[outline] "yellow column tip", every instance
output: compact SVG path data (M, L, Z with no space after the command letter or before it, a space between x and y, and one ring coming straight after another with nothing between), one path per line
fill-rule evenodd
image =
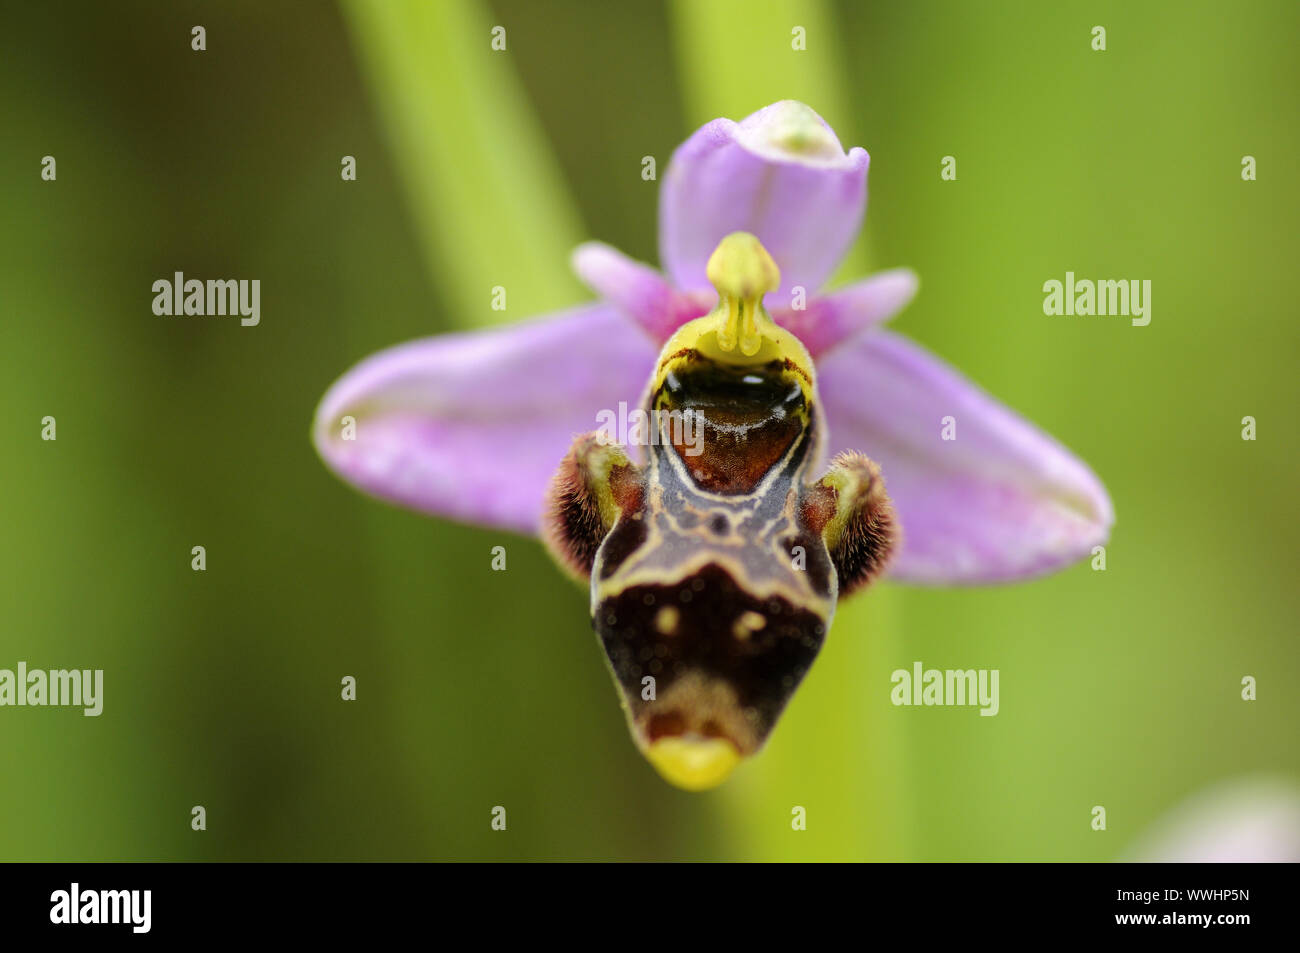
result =
M756 237L747 232L735 232L724 237L710 257L706 269L707 276L719 294L719 303L714 313L718 318L716 337L718 347L724 352L738 352L746 358L751 358L759 352L770 319L762 309L762 297L779 286L780 274L776 264Z
M706 267L706 275L721 297L761 300L763 295L776 289L780 283L780 272L773 260L756 236L746 232L734 232L723 238L708 260Z

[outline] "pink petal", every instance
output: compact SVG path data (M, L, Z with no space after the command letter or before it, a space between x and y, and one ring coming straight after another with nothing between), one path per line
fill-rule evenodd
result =
M602 298L614 304L631 317L658 343L665 342L680 325L707 312L714 298L713 294L692 294L678 292L655 268L629 258L613 247L599 242L588 242L579 246L573 253L573 267L580 279Z
M916 293L918 284L916 276L910 269L901 268L884 272L808 301L804 309L796 310L789 308L772 310L774 320L794 333L815 357L819 357L845 341L890 319L909 303ZM766 303L772 308L774 296L769 296Z
M892 332L877 330L847 342L818 363L818 384L829 427L831 453L855 448L879 462L902 525L903 546L891 569L892 578L913 583L942 584L1004 581L1046 573L1071 564L1107 540L1114 516L1109 496L1092 471L1057 442L1029 424L919 346ZM951 416L956 422L956 440L942 440L943 418Z
M756 234L780 268L782 279L778 296L799 285L811 296L825 282L857 233L865 210L868 154L858 147L846 154L831 128L809 106L786 100L760 110L739 123L720 118L704 126L675 151L660 192L660 250L664 266L678 288L690 291L709 289L704 266L722 237L738 229Z
M1120 861L1172 863L1300 863L1300 786L1284 776L1251 775L1216 782L1161 816L1126 849Z
M634 407L658 352L654 342L614 307L599 303L505 328L435 337L397 346L366 359L336 382L320 403L313 434L320 455L341 477L375 496L434 515L532 533L537 531L545 487L576 434L598 428L597 412L627 400ZM343 417L355 417L355 440L343 440Z

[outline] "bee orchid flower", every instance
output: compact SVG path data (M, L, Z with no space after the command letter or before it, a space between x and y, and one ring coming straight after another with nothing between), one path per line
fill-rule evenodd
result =
M838 598L883 574L899 582L942 585L1001 582L1033 577L1067 566L1106 540L1113 517L1107 492L1090 469L1070 452L919 346L881 326L913 298L917 278L902 268L825 292L822 287L861 227L869 157L861 147L845 152L834 132L809 106L784 100L737 122L721 118L705 125L675 151L660 192L660 272L597 242L578 247L572 263L598 301L509 327L416 340L371 356L347 373L324 395L314 425L315 446L334 472L368 493L429 514L543 536L564 568L591 584L593 622L622 695L634 739L665 777L686 788L711 787L760 747L823 642ZM595 432L604 413L626 406L673 414L702 428L703 444L691 448L666 425L651 424L648 447L621 448Z

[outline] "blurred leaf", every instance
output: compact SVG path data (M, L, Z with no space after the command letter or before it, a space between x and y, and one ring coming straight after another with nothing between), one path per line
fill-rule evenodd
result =
M568 268L568 253L584 235L549 145L530 111L508 49L514 39L506 32L504 52L491 49L493 24L480 4L464 0L384 0L348 0L344 5L391 144L392 155L405 182L432 275L455 310L451 322L470 325L510 320L574 303L584 295ZM508 311L491 311L491 292L496 285L506 288Z
M776 100L790 99L804 100L834 125L848 118L848 104L843 92L833 16L821 0L673 0L670 7L676 35L677 57L689 119L697 125L722 115L738 119ZM803 29L806 49L794 49L795 29Z

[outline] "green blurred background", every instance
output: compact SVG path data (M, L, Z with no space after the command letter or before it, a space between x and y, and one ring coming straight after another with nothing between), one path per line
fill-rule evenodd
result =
M1300 763L1295 548L1297 508L1295 261L1299 255L1297 4L753 3L596 4L571 1L182 3L10 4L1 36L0 424L4 453L0 666L104 668L106 699L99 719L68 709L0 708L0 859L1113 859L1181 800L1219 780L1264 775L1296 779ZM882 586L849 605L766 751L719 791L697 796L666 787L633 748L586 616L585 600L532 541L420 517L362 497L327 473L307 440L314 405L334 378L371 351L428 333L523 317L587 298L566 267L571 243L591 236L655 263L657 183L641 180L641 156L660 162L702 121L742 116L778 98L803 98L872 158L867 226L839 279L906 264L921 276L921 294L895 323L1080 453L1108 485L1118 514L1104 574L1082 565L1032 584L944 591ZM151 283L173 273L262 279L262 325L153 316ZM912 664L1001 669L1001 714L891 706L889 672ZM1153 322L1043 316L1042 282L1064 274L1153 280ZM488 286L509 288L509 312L490 312ZM509 571L488 571L491 547L508 547ZM492 806L508 808L508 832L489 830ZM488 49L494 24L507 27L508 52ZM357 157L358 181L340 181L341 156ZM958 181L940 181L941 156L957 157ZM358 678L358 701L339 700L342 676ZM1258 157L1258 182L1239 178L1244 154ZM191 546L207 547L207 572L190 571ZM40 440L42 416L57 417L58 442ZM1108 831L1090 829L1092 805L1108 808ZM1245 674L1259 679L1258 701L1239 699ZM190 50L192 25L206 26L207 52ZM208 830L190 830L191 806L206 806ZM57 182L39 179L45 154L57 158ZM791 831L792 806L807 808L808 830ZM1096 24L1108 29L1106 53L1089 48ZM1246 414L1258 419L1258 441L1239 438ZM794 25L806 27L807 51L790 50Z

